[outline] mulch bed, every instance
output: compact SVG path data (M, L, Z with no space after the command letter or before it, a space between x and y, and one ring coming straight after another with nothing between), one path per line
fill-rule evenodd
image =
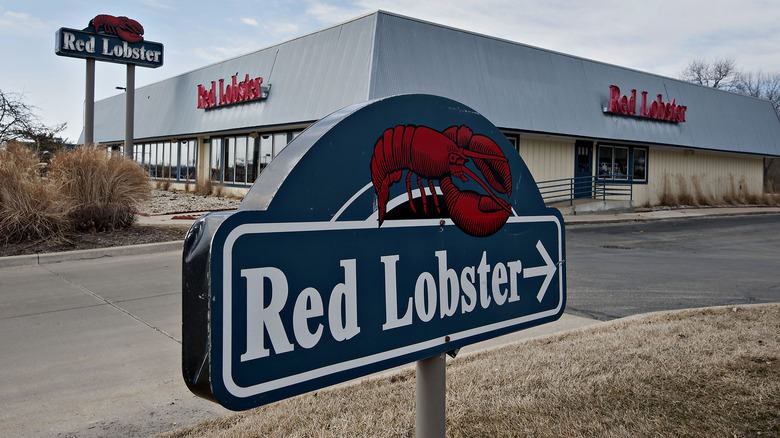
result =
M156 227L136 225L128 228L105 232L71 234L60 239L51 239L32 242L28 241L12 244L0 244L0 257L41 253L47 253L121 246L174 241L183 239L187 231L186 229L177 227Z

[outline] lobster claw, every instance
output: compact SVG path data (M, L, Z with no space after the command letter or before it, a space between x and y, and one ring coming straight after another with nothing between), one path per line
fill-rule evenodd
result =
M468 190L462 191L453 184L450 177L445 177L439 182L445 197L445 202L450 213L451 218L457 227L469 235L477 237L485 237L491 235L500 229L506 222L511 212L509 205L503 200Z
M117 35L123 40L129 42L138 42L143 41L144 28L136 21L123 16L120 17L116 17L120 20L120 24L117 30Z
M510 167L506 158L498 145L489 138L483 135L474 135L471 129L462 125L459 127L453 126L444 131L444 134L454 142L466 157L470 158L483 175L487 183L496 191L502 194L511 195L512 184Z

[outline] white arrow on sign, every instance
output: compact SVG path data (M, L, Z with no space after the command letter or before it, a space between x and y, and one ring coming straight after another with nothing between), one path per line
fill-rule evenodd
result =
M550 257L541 241L537 241L536 247L545 262L545 265L536 267L527 268L523 269L523 278L529 278L531 277L546 276L537 296L537 300L541 302L556 271L556 265Z

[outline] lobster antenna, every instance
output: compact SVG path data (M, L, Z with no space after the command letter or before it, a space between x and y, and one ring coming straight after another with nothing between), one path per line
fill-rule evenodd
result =
M471 170L464 166L462 171L466 173L475 181L487 191L490 197L496 201L503 209L511 214L512 212L510 207L508 203L502 199L498 198L486 184L474 173Z
M461 151L465 156L473 158L478 158L488 160L494 160L508 162L508 159L505 157L485 154L477 152L466 150Z

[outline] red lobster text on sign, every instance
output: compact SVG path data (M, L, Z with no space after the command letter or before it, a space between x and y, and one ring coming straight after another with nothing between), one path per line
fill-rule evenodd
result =
M687 110L687 106L677 105L674 98L671 103L664 103L661 94L657 94L656 100L647 105L647 91L641 92L641 104L639 116L643 117L676 122L686 122L685 116ZM632 89L630 98L621 94L619 87L610 84L609 103L607 112L620 114L637 115L636 106L636 90Z
M206 89L201 83L197 87L198 100L197 108L202 109L242 102L250 100L265 98L261 86L263 82L263 77L251 78L247 74L242 82L237 82L239 76L235 75L232 76L232 82L225 87L224 79L219 79L217 89L217 81L211 81L211 89Z
M407 170L406 183L411 211L417 212L412 200L411 177L413 173L417 175L417 184L421 192L423 211L433 207L440 211L439 201L432 180L437 180L444 196L446 206L455 225L467 234L478 237L488 236L499 230L506 222L512 210L507 201L496 195L493 191L507 196L511 195L512 178L508 161L497 144L486 136L476 135L466 126L453 126L442 132L423 126L400 125L386 129L375 145L371 163L371 176L378 200L378 220L380 228L385 218L390 186L401 179L403 171ZM452 176L467 182L470 178L479 184L487 193L482 194L469 190L461 191L453 181ZM428 180L428 186L435 205L428 206L426 189L422 182L423 178ZM484 177L485 181L464 165L471 160Z

